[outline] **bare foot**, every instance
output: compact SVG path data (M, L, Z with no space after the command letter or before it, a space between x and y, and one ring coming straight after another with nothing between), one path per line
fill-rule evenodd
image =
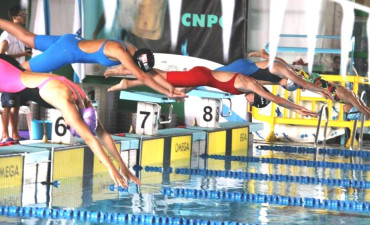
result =
M126 79L122 79L119 84L117 84L109 88L108 91L109 92L120 90L124 90L128 88L128 81Z
M105 77L107 78L111 76L120 75L126 75L131 73L122 65L121 65L119 66L118 66L107 68L104 74Z
M352 107L352 105L348 104L344 104L343 107L344 112L347 113L349 112Z
M248 57L257 57L264 58L268 58L269 56L265 50L266 49L261 49L260 51L252 52L248 54Z

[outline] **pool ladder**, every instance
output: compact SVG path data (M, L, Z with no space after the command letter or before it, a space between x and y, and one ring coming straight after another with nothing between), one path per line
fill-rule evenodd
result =
M319 117L318 125L317 126L316 135L315 139L314 146L316 149L316 153L318 153L318 138L321 125L322 117L323 117L323 113L325 110L326 117L326 121L324 129L324 133L323 146L324 148L326 145L326 140L327 128L329 120L329 115L327 105L323 105L325 106L322 106ZM362 113L361 115L361 124L359 138L359 144L358 148L361 149L362 147L363 141L363 137L364 125L365 117ZM357 130L357 126L358 120L355 120L352 133L352 137L350 147L351 150L355 149L354 148L354 143L355 137ZM360 99L363 99L365 92L364 90L361 94Z
M364 114L361 114L361 124L359 137L358 148L360 149L362 148L363 140L363 136L364 124L365 118ZM352 151L354 148L354 141L356 136L357 130L357 126L358 120L355 120L353 128L351 143L350 148ZM364 91L363 90L360 96L360 99L363 100L363 98L366 92Z
M324 129L323 147L327 146L326 145L326 138L327 130L329 119L329 114L328 110L327 105L325 105L321 107L320 116L319 114L319 119L317 127L315 139L314 143L314 147L316 148L315 160L317 160L318 152L318 140L321 124L322 119L323 115L324 110L325 111L326 117L326 121Z

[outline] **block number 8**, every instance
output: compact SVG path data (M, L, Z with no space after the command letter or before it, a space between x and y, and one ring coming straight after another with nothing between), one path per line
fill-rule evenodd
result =
M203 110L204 111L203 120L207 122L208 122L212 121L213 117L211 113L212 113L212 107L208 106L205 106Z

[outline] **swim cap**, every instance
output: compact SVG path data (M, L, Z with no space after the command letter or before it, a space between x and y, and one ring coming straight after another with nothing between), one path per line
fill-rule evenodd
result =
M82 109L81 112L81 116L85 123L88 127L91 132L92 132L95 136L98 123L98 119L96 110L92 107L87 107L89 108ZM70 131L73 136L75 136L80 137L75 130L71 127L70 126Z
M267 106L270 102L270 100L264 98L255 93L254 94L254 101L251 105L258 108L263 108ZM262 86L263 89L267 92L268 92L270 91L266 88Z
M134 54L133 58L135 62L140 68L142 70L145 72L147 72L153 68L155 63L154 56L153 52L151 50L147 49L138 49Z
M282 87L289 91L294 91L299 88L301 87L299 86L289 79L287 79L287 84L284 86Z

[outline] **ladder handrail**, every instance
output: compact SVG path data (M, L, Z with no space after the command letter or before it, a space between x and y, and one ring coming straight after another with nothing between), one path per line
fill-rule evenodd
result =
M361 119L361 125L359 139L359 149L363 148L362 147L363 142L363 138L364 124L365 118L364 114L362 114ZM364 91L363 90L360 96L360 99L363 100L363 98L366 92Z
M316 153L318 150L318 138L321 125L322 117L324 110L326 114L326 121L324 129L324 132L323 145L325 148L326 144L326 136L327 130L329 119L329 113L327 105L323 105L321 108L320 114L319 116L317 128L316 133L315 139L314 146L316 149Z

